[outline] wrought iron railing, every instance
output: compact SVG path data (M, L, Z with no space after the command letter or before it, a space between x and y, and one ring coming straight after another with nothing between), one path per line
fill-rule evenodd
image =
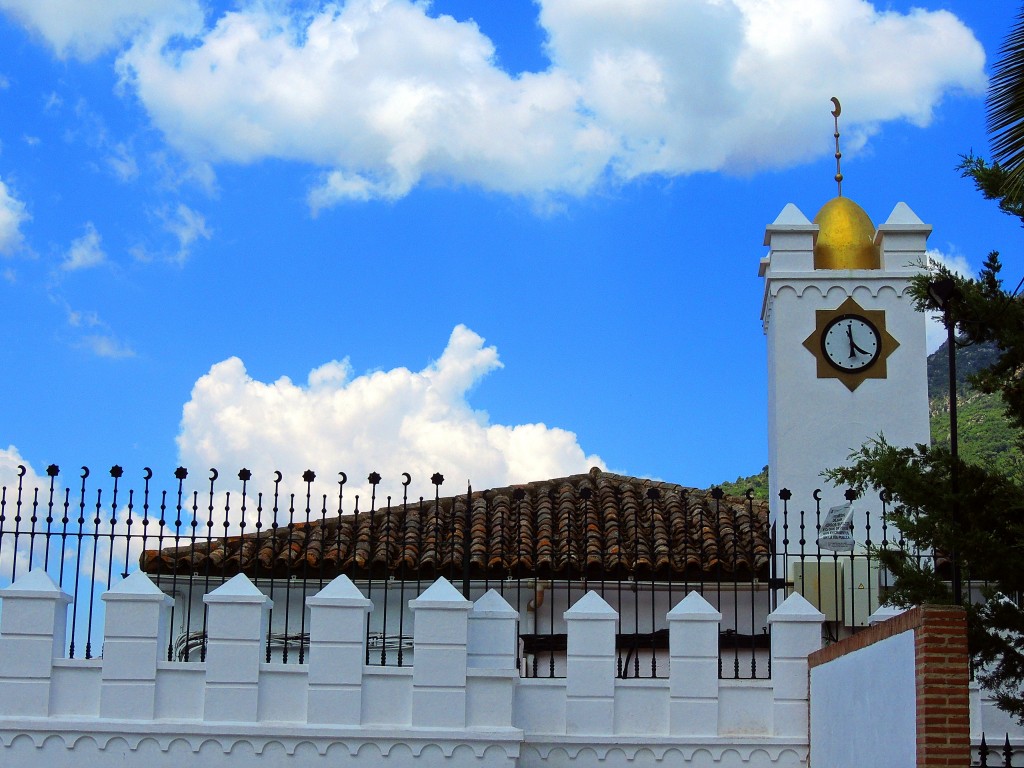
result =
M829 639L864 627L888 588L887 574L879 568L873 547L908 547L886 524L884 495L877 510L864 512L860 548L847 552L824 551L816 546L823 510L790 512L791 497L785 492L773 532L768 527L767 507L749 493L744 499L609 475L575 476L575 485L541 484L441 498L442 475L434 474L430 496L410 498L411 477L402 475L400 499L378 493L382 478L375 472L367 476L369 507L347 488L344 472L326 494L315 492L316 473L304 472L297 493L288 491L279 471L265 491L253 491L253 474L244 468L227 484L214 469L193 488L185 468L175 470L170 488L157 489L153 472L146 467L133 488L117 465L100 481L85 467L72 482L62 483L58 466L51 465L38 488L19 481L0 490L0 587L13 582L31 567L42 567L71 598L66 655L88 659L102 653L102 592L141 566L173 602L167 660L204 661L207 616L202 597L240 571L273 600L265 660L287 664L307 662L309 645L305 601L339 573L346 573L375 606L368 623L366 664L405 665L412 663L412 615L407 603L443 575L473 601L493 587L520 614L518 664L522 676L563 676L567 635L562 613L589 590L595 590L619 613L617 674L623 678L667 676L668 657L667 612L690 591L697 591L722 614L719 669L721 678L770 677L770 637L767 616L794 589L825 613ZM644 483L643 493L618 481ZM602 520L613 495L618 506Z
M986 740L986 736L983 732L978 745L972 745L972 766L988 766L1006 768L1012 768L1014 756L1020 753L1020 746L1014 747L1011 743L1009 733L1005 734L1002 746L990 746Z

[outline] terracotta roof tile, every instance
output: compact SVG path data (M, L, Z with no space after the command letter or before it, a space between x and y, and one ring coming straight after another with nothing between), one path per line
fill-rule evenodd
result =
M471 577L503 578L519 576L589 577L617 575L677 580L719 575L737 579L767 578L770 556L767 502L733 497L716 500L708 492L657 481L619 475L594 469L590 473L472 493L469 516ZM443 498L331 518L207 542L143 552L141 565L148 573L201 572L209 566L211 572L226 575L243 572L251 576L322 575L330 577L342 572L354 577L390 575L409 578L443 575L462 576L468 498L464 495Z

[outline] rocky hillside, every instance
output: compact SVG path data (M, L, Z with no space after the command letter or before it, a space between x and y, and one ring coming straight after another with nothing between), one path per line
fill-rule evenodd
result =
M984 394L972 388L967 380L968 375L990 365L995 359L998 352L990 345L957 348L958 412L959 453L968 462L993 466L1007 473L1021 474L1021 458L1017 443L1018 435L1004 416L1002 402L998 394ZM929 357L928 367L929 383L929 402L932 442L949 444L949 409L948 352L945 342L942 347Z

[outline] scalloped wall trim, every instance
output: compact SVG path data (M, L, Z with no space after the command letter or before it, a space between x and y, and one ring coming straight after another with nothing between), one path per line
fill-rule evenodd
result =
M67 751L88 754L107 753L111 758L129 752L179 752L231 755L242 758L274 752L292 757L306 755L371 758L438 756L449 758L462 754L469 762L506 763L513 761L523 766L561 759L587 761L595 759L606 765L698 761L702 756L718 765L805 765L808 754L808 744L791 739L730 737L663 739L610 737L602 744L589 737L566 737L556 740L523 742L523 733L514 729L477 731L441 732L400 737L363 728L361 736L344 729L328 733L326 728L297 735L254 733L251 728L240 727L231 732L212 733L200 725L195 730L156 722L149 733L128 733L110 721L105 728L88 729L79 723L46 721L35 728L23 721L18 731L0 724L0 763L3 752L32 745L34 753L60 747Z
M897 298L909 294L910 284L906 283L900 288L890 283L850 281L823 283L817 283L808 281L796 283L777 283L772 285L771 297L774 298L786 293L801 297L812 291L822 298L826 298L833 293L839 298L866 291L874 299L886 294Z
M771 764L805 764L808 754L808 744L789 740L754 740L741 738L716 737L722 743L708 744L707 740L688 739L684 742L678 741L643 742L630 744L620 741L605 744L553 742L532 742L523 744L520 761L523 766L532 764L531 758L541 761L556 760L560 755L572 761L589 755L604 763L613 764L616 757L621 761L632 762L645 755L657 762L691 762L702 752L716 763L749 763L760 755L767 759ZM731 754L734 760L727 760Z
M175 744L182 744L192 753L213 749L227 755L240 748L251 754L259 755L270 749L292 756L305 745L323 757L331 750L343 748L352 757L371 751L385 758L397 749L417 757L426 750L437 750L445 757L451 757L457 749L469 750L476 759L498 750L507 758L518 758L523 735L518 729L475 729L449 732L442 729L430 729L419 736L414 729L406 729L404 736L388 730L375 733L373 728L310 729L300 734L269 733L265 723L258 730L220 725L216 728L171 726L163 723L149 723L145 733L130 733L125 730L139 724L126 722L116 725L108 720L101 729L84 727L81 722L59 722L49 719L35 728L23 719L16 729L0 723L0 764L5 764L2 751L12 748L18 740L30 740L38 751L55 739L60 740L66 750L76 750L121 751L135 752L148 745L154 745L163 753L169 752Z

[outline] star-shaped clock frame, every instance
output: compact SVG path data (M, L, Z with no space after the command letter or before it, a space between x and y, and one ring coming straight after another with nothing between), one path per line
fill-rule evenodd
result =
M815 330L804 340L803 345L816 359L817 379L834 378L839 380L852 392L867 379L883 379L887 377L887 358L899 347L899 343L885 328L885 310L867 310L860 306L852 297L848 298L834 310L816 310ZM842 371L829 362L823 349L822 336L832 323L844 316L864 320L878 331L880 351L872 363L857 371Z

